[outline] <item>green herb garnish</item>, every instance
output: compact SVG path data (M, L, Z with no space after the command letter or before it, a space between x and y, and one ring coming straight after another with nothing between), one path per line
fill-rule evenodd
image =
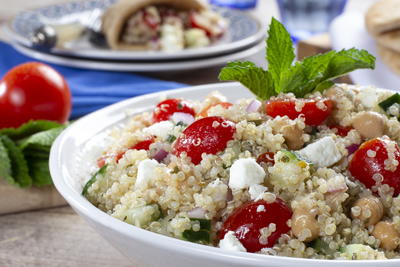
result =
M65 127L65 125L50 121L38 120L40 121L31 121L22 125L18 128L5 128L0 130L0 177L12 184L21 187L28 187L32 185L41 186L52 184L52 180L50 174L48 164L50 148L55 139Z
M267 71L251 62L232 62L222 69L219 75L219 80L232 80L240 82L256 95L260 100L266 100L281 93L292 93L299 97L303 97L308 94L317 91L322 91L332 86L333 84L332 80L357 69L363 69L367 68L372 69L375 67L375 57L370 54L365 50L352 49L337 51L333 51L323 54L319 54L306 58L302 61L294 63L295 55L292 41L289 34L285 28L280 22L273 18L271 22L266 43L267 47L266 59L269 65Z
M0 139L7 152L10 161L11 171L11 176L4 177L13 184L17 185L22 188L31 186L32 182L32 178L30 176L27 162L21 150L8 136L2 135Z

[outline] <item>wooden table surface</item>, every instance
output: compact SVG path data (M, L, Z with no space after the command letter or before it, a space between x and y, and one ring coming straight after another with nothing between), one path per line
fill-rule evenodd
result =
M52 267L59 266L78 267L139 266L130 262L85 223L70 207L63 207L4 215L0 216L0 267ZM219 68L200 69L195 72L146 74L152 77L194 85L213 82L217 82L217 76ZM31 1L21 0L0 0L0 23L10 18L20 10L54 3L70 1L72 0L35 0ZM261 11L262 19L267 20L272 14L276 14L276 7L272 0L262 0L261 6L268 6L267 15ZM264 54L260 54L249 59L264 62ZM0 30L0 39L7 41L4 36Z

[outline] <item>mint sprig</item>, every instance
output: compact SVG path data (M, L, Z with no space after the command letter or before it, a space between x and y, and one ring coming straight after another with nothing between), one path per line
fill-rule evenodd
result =
M55 139L66 126L52 121L31 121L22 125L18 128L9 128L0 130L0 179L4 179L11 184L24 188L32 185L41 186L52 184L52 180L49 171L48 163L50 148Z
M337 51L333 51L308 57L301 61L294 62L295 57L293 45L290 35L282 24L274 18L272 18L266 42L267 46L266 54L266 58L268 62L268 70L258 67L253 62L232 62L222 69L219 75L219 80L231 80L240 82L256 95L260 100L266 100L281 93L292 93L299 97L303 97L312 92L325 90L333 85L332 80L357 69L373 69L375 66L375 57L370 54L365 50L352 49Z

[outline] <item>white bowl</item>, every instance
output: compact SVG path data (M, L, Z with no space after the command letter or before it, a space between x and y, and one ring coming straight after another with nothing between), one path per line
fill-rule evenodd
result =
M252 97L250 92L237 83L226 83L200 86L162 92L133 98L102 109L84 117L74 123L59 136L52 147L50 157L50 170L56 188L76 212L82 217L101 235L130 259L139 266L183 266L198 267L203 266L212 267L257 266L270 267L275 266L288 267L301 266L308 267L324 265L324 267L339 266L369 266L396 267L400 266L400 260L352 261L339 261L317 260L262 255L240 252L233 252L180 240L147 231L123 222L112 217L98 209L85 199L81 194L83 183L82 176L90 172L86 159L82 157L82 153L93 151L92 155L97 157L95 147L100 145L97 137L112 127L124 121L126 117L126 110L137 113L152 109L158 103L161 96L166 95L170 97L181 97L191 99L202 99L212 91L217 90L227 96L231 102L244 97Z

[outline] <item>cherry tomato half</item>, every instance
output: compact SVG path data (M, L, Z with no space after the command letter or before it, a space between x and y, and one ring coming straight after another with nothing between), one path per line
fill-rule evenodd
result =
M283 116L287 116L291 119L295 119L302 115L305 117L305 124L312 126L318 126L328 118L332 111L333 106L333 102L328 99L315 100L317 99L298 99L295 101L301 101L304 103L303 107L300 112L296 110L296 104L294 100L282 99L276 99L274 100L270 100L266 102L266 114L272 117ZM319 103L323 103L325 108L321 109L318 106Z
M262 154L260 154L257 158L257 163L261 163L264 162L264 163L273 165L275 164L274 157L275 154L272 152L266 152Z
M172 115L176 112L179 112L191 114L194 118L195 114L195 113L194 109L189 106L189 104L184 101L180 99L168 99L163 101L158 104L157 105L153 113L153 120L154 122L158 122L162 121L169 120Z
M5 75L0 83L0 108L1 112L0 121L0 128L11 127L18 127L22 124L31 120L36 120L40 119L56 121L63 124L69 117L71 110L71 94L68 86L63 76L51 67L41 63L35 62L31 62L17 66L12 69Z
M386 138L376 138L371 140L364 142L354 154L349 164L349 170L352 176L364 184L367 188L371 188L376 184L376 180L380 180L382 184L386 184L394 188L394 192L396 196L400 193L400 165L392 166L392 169L388 168L385 169L385 162L388 158L388 150L399 164L400 162L400 149L396 142Z
M332 125L334 126L329 126L329 128L335 130L338 135L342 137L346 137L349 132L354 128L350 127L346 127L339 125Z
M233 231L238 240L241 242L248 252L256 252L266 247L272 247L280 237L283 234L289 232L290 228L287 224L287 222L292 216L292 212L282 200L276 198L276 201L272 203L268 203L264 200L260 200L255 202L249 202L236 209L225 221L222 229L219 233L219 238L223 239L225 235L228 231ZM275 223L276 229L264 242L260 238L261 236L260 229L267 227L272 223Z
M149 150L150 145L155 142L154 138L151 138L144 140L137 143L129 148L129 149L144 150ZM106 162L107 158L112 157L112 155L106 154L105 154L97 160L97 164L100 168L104 166ZM122 151L117 154L116 153L115 159L117 163L122 157L123 157L126 152L127 151Z
M179 156L182 152L186 152L191 159L192 163L196 164L200 163L202 153L211 154L215 154L225 149L227 145L228 141L232 140L236 129L235 125L233 122L217 116L206 117L196 121L187 127L176 141L174 145L173 154Z

